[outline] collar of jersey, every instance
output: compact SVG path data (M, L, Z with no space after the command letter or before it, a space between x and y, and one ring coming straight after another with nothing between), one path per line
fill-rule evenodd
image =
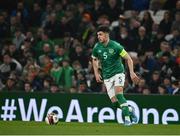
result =
M99 42L104 48L108 47L109 43L110 45L111 40L108 40L110 41L106 44L108 45L105 45Z

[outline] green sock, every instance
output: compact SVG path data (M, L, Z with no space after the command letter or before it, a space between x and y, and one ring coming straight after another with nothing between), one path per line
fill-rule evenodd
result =
M123 94L119 94L115 96L117 97L117 98L122 110L123 115L126 117L130 115L129 112L128 104L127 103L126 99L125 99Z
M121 109L120 105L118 101L114 102L112 102L113 107L116 108L120 108ZM128 106L129 112L132 112L132 108Z
M127 102L123 94L117 94L116 97L117 98L119 103L121 104L119 105L126 103L127 103Z
M112 102L113 107L116 108L120 108L121 109L120 105L118 101L114 102ZM132 108L128 106L129 110L129 112L132 112Z

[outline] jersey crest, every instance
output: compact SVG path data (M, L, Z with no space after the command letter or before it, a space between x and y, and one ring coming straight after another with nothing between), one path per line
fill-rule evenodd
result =
M109 53L112 54L114 54L114 49L109 49Z

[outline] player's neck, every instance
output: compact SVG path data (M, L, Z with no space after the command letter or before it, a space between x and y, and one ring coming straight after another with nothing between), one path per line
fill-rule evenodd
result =
M110 40L109 38L102 44L105 46L107 46Z

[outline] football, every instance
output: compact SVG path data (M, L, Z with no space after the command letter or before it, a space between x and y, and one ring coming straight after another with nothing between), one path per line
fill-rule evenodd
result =
M58 123L59 119L57 116L57 114L53 113L49 113L51 114L47 114L47 116L45 118L45 122L49 125L56 125Z

